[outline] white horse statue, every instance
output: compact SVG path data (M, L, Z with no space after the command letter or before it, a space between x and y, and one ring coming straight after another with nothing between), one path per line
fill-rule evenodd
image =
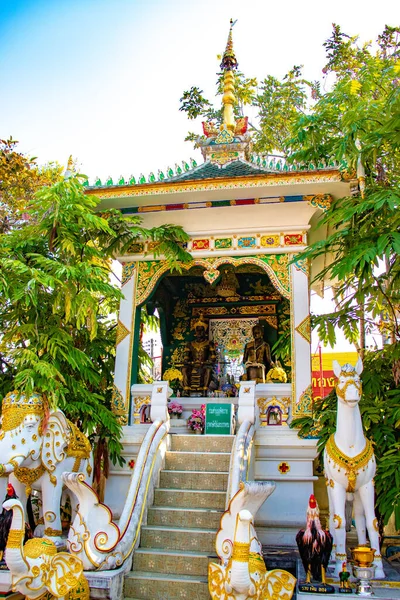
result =
M354 498L354 513L359 545L365 545L367 528L371 547L376 550L374 562L376 566L375 578L385 579L379 547L379 537L374 508L375 503L373 478L376 471L376 464L372 444L364 435L360 411L358 404L362 393L360 377L363 366L360 358L355 367L347 363L341 367L337 361L333 361L333 370L337 378L336 391L338 399L336 431L329 439L324 450L324 468L329 501L330 527L334 540L335 575L338 576L346 559L346 529L345 508L346 496L350 499Z

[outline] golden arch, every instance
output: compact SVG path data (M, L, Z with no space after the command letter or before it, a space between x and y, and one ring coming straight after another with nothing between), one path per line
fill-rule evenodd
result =
M209 283L213 283L219 276L218 267L228 263L234 266L238 266L246 264L250 264L258 266L264 270L268 275L276 290L286 298L290 300L291 293L289 272L292 255L286 254L271 254L267 255L234 257L221 257L197 258L188 263L180 263L180 268L187 271L194 266L201 266L205 268L204 277ZM138 275L136 291L136 307L145 302L155 288L159 280L170 268L165 261L142 261L138 263Z

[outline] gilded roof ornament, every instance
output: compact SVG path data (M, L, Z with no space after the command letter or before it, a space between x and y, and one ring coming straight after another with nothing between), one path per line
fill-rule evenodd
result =
M234 69L237 69L238 63L233 49L232 30L234 23L232 19L230 21L230 28L226 48L220 66L224 73L223 88L224 91L222 100L223 108L223 127L231 132L235 132L236 125L234 115L234 106L237 102L235 94L235 82Z

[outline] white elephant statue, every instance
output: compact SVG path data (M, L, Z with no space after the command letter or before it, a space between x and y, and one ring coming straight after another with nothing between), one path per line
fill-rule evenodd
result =
M83 574L83 565L80 559L65 552L57 552L57 548L53 542L45 538L34 538L29 540L23 545L25 532L24 511L21 503L17 498L5 501L3 507L7 510L13 510L13 517L6 547L5 557L7 566L11 573L13 591L17 591L24 595L27 600L34 600L46 597L62 600L89 600L89 586Z
M44 535L58 544L62 543L61 531L60 505L63 483L61 476L64 471L84 472L86 479L90 485L92 470L92 456L90 443L85 435L81 433L75 425L68 421L61 411L47 411L42 396L34 394L28 397L17 392L9 392L2 401L2 421L0 433L0 477L9 477L20 499L30 495L32 489L41 491L44 523ZM76 500L71 498L72 508L75 508Z
M210 563L208 576L209 592L212 600L263 600L270 597L276 600L291 600L297 580L290 573L279 569L272 570L267 572L262 553L262 546L258 539L254 526L254 517L262 504L273 492L275 488L274 482L241 482L238 491L232 499L222 518L216 541L216 550L221 563Z

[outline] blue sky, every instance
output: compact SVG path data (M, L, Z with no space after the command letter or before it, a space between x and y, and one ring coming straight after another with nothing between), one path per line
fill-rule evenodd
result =
M180 94L192 85L198 85L211 98L214 93L215 74L218 69L217 55L225 46L230 16L238 20L234 30L234 43L241 70L260 79L268 73L281 76L294 64L304 64L306 78L319 79L324 60L323 41L330 35L332 22L338 22L347 33L360 34L362 40L374 39L387 23L394 25L398 11L395 2L384 0L379 2L339 0L328 3L312 0L278 2L269 0L210 0L181 2L177 0L68 0L0 0L0 74L2 85L0 100L0 138L12 136L20 141L22 150L37 157L40 163L53 159L65 163L70 153L77 158L83 171L92 179L98 174L101 178L146 174L174 164L197 154L183 140L188 129L200 131L200 124L189 123L184 115L178 111Z

